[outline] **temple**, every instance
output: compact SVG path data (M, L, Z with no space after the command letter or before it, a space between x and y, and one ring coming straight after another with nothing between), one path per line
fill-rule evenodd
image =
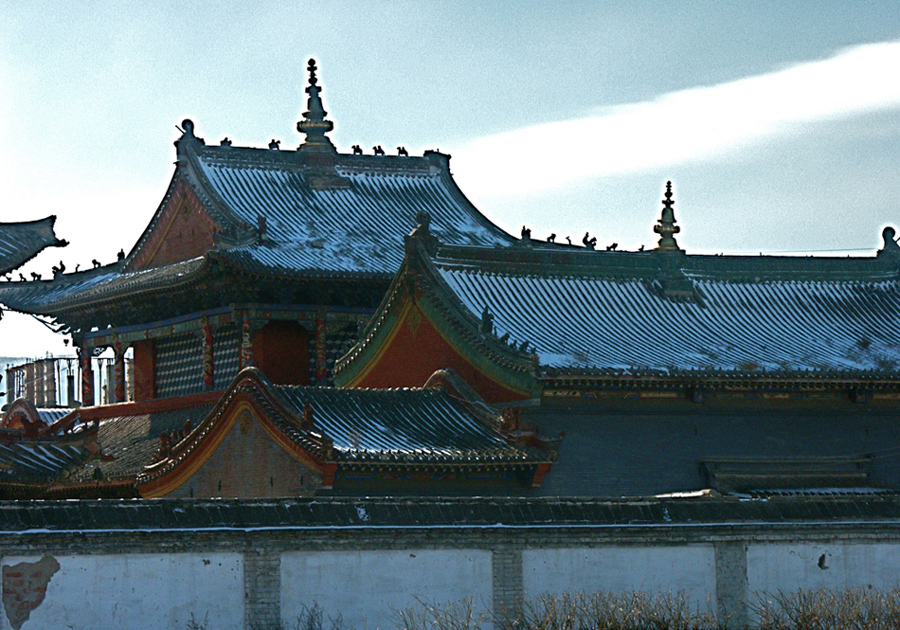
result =
M625 496L702 492L742 496L808 493L869 494L900 490L900 346L900 250L892 227L883 230L883 246L875 256L851 258L693 255L679 247L673 186L667 184L653 250L606 251L511 236L498 228L469 203L450 176L449 156L429 150L423 156L339 153L327 135L334 127L324 111L315 63L310 60L307 109L296 127L303 137L298 149L236 147L228 138L208 146L190 120L183 121L175 171L166 194L138 242L114 264L39 281L3 283L0 302L15 310L51 317L79 350L78 369L68 370L72 390L79 379L81 408L60 411L48 397L13 402L0 421L0 493L7 497L264 497L330 495L422 495ZM105 397L98 396L95 356L112 354Z
M423 157L339 154L324 133L333 127L322 107L314 61L309 62L308 110L296 127L306 137L297 150L282 150L276 141L266 149L236 147L226 138L213 147L196 135L193 121L182 122L183 134L176 142L177 164L166 194L138 242L114 264L56 277L52 281L6 284L2 291L2 302L14 310L52 317L73 339L82 361L82 402L87 406L96 401L90 357L110 348L116 354L112 402L126 401L125 353L131 348L134 358L133 397L138 401L225 390L243 366L256 365L276 384L329 384L331 364L349 347L381 299L403 258L402 238L416 226L419 213L428 212L434 235L451 244L492 247L512 244L514 239L491 223L470 204L451 179L448 155L427 151Z
M678 246L671 182L664 195L657 248L640 252L599 251L562 245L536 247L527 239L505 249L444 244L421 224L407 240L405 262L359 343L337 363L335 380L342 387L400 387L416 383L436 367L452 368L489 402L500 408L520 426L567 434L552 474L539 492L551 495L641 495L713 489L750 494L776 492L868 492L875 488L900 489L900 435L896 423L900 386L900 251L893 228L884 228L882 249L873 257L847 258L689 255Z
M334 127L323 108L315 63L310 59L307 108L296 128L304 137L297 150L283 150L275 140L265 149L236 147L227 137L214 147L196 135L194 122L185 119L176 147L177 163L168 191L137 243L115 263L39 281L4 283L1 301L13 310L46 316L74 341L80 365L67 367L67 387L44 377L54 371L50 360L37 362L8 382L11 395L25 397L9 408L0 425L9 446L5 470L7 496L304 496L318 491L460 493L466 488L488 493L539 485L555 459L554 441L521 434L455 377L454 399L435 394L449 380L432 375L403 392L325 394L311 385L330 385L333 362L356 342L404 259L403 237L427 216L433 232L446 242L483 247L511 246L516 240L492 224L463 196L449 173L449 156L429 150L423 156L338 153L326 134ZM223 436L253 427L254 456ZM79 400L83 407L61 418L54 404L68 388L67 402ZM266 470L249 477L238 471L269 458ZM112 353L112 361L98 374L96 356ZM237 411L229 403L240 391L249 401ZM60 451L44 452L49 443L67 445ZM49 461L36 468L31 463L42 456ZM358 415L367 404L373 415Z

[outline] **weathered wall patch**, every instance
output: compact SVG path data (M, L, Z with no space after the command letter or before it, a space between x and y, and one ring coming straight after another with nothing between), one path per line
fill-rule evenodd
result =
M36 609L45 599L47 588L52 577L60 568L59 562L53 556L45 556L36 562L23 562L13 565L2 565L2 599L4 608L11 627L15 630L19 630L25 621L29 619L32 610Z

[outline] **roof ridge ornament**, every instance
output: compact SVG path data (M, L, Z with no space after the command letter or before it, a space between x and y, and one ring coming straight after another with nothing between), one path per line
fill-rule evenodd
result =
M898 244L896 237L896 231L892 226L887 226L882 230L883 245L882 249L878 250L877 255L880 256L900 257L900 244Z
M194 130L195 126L193 121L186 117L182 122L180 127L176 125L176 128L183 134L175 141L176 153L179 159L184 156L188 146L195 144L201 146L205 146L205 140L195 135Z
M426 210L422 209L417 214L416 219L417 225L413 231L405 237L405 243L407 255L411 254L416 248L418 244L422 245L427 253L432 256L436 254L437 249L440 243L437 237L430 232L431 216Z
M303 113L304 120L297 122L297 130L307 136L304 143L300 145L299 150L305 153L320 153L335 154L336 150L330 139L324 135L333 129L333 123L325 118L327 113L324 109L319 95L321 88L317 85L318 81L316 74L317 68L315 60L311 58L308 62L309 84L305 91L308 95L307 111Z
M675 225L676 221L674 215L674 204L671 181L667 181L665 194L662 201L663 205L662 213L657 225L654 226L654 232L660 235L660 239L656 250L662 252L678 252L682 251L675 240L674 235L680 232L680 227Z

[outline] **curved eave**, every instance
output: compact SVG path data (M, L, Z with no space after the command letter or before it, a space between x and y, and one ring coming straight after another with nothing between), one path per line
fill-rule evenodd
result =
M65 247L69 243L57 237L54 231L56 216L52 215L43 219L25 222L0 223L0 275L6 274L20 267L31 260L48 247Z
M124 274L112 273L109 278L81 291L77 287L79 282L88 281L101 270L112 272L122 268L120 263L96 270L64 275L54 280L23 283L9 283L18 286L0 287L0 301L13 310L25 313L58 317L73 311L106 306L126 298L130 300L137 296L167 292L193 284L209 275L213 271L207 258L201 257L173 265ZM54 292L64 293L59 298L51 297ZM51 294L49 299L40 299L42 295Z
M434 161L440 160L440 164L439 168L442 179L450 192L462 206L468 208L476 218L483 226L500 234L507 238L510 245L517 243L518 239L510 235L485 216L468 198L459 187L452 175L449 165L450 155L442 154L438 152L426 151L425 158Z

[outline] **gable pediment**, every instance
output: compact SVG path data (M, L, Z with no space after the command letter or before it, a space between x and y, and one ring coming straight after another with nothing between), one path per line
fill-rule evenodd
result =
M171 192L167 197L139 243L137 251L131 254L127 270L134 271L173 264L202 256L214 246L215 235L223 229L213 218L184 179L176 175Z
M164 445L167 450L162 460L147 468L137 481L139 492L146 498L166 496L176 498L250 498L312 495L322 484L322 466L315 458L301 449L274 426L252 396L242 393L232 398L216 410L178 444Z

